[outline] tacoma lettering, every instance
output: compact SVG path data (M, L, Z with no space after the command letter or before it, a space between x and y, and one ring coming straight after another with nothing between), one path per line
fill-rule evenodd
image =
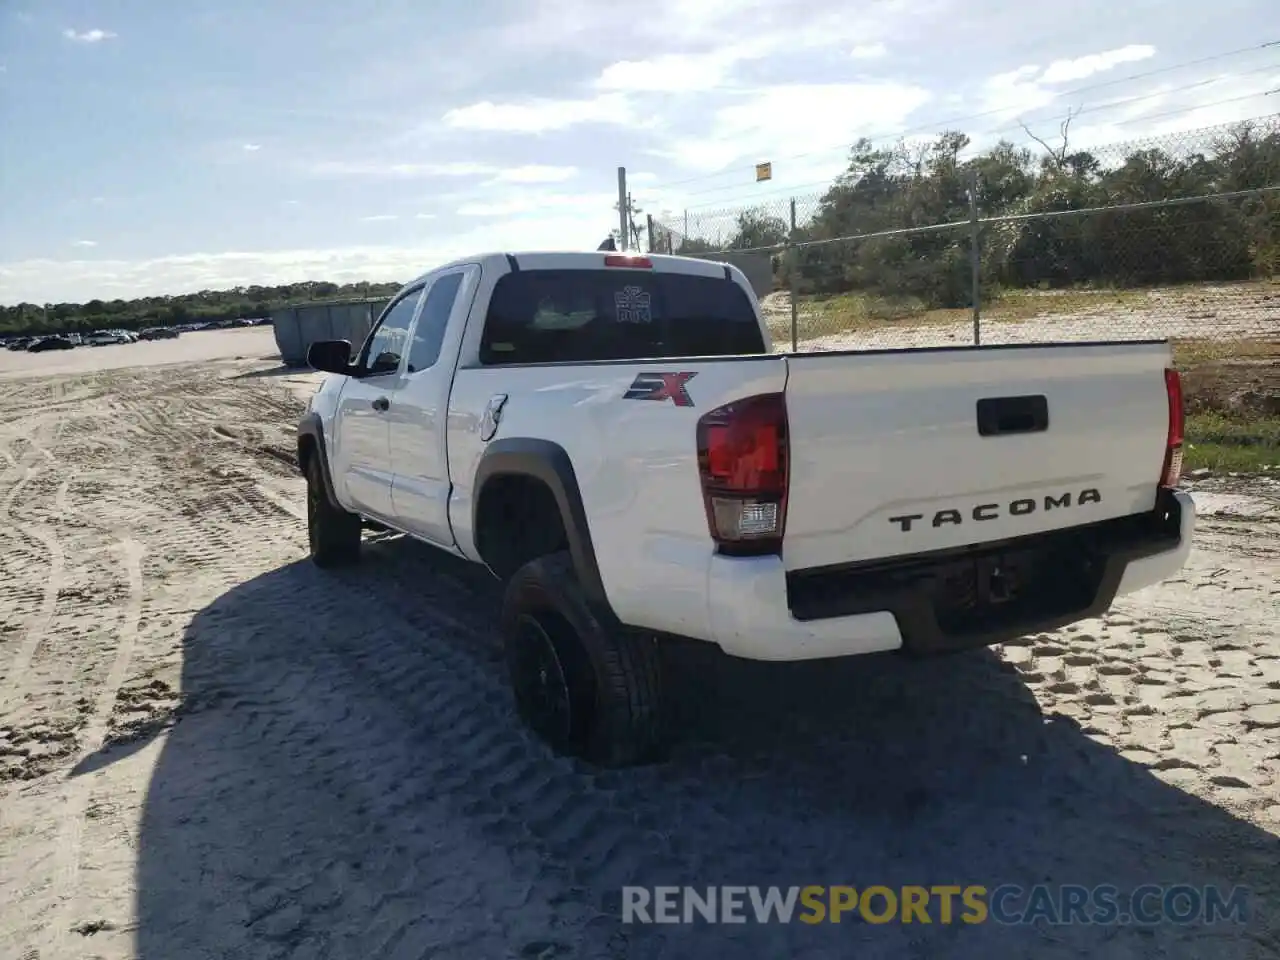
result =
M967 512L972 521L986 521L998 519L1004 514L1020 517L1030 515L1040 510L1049 511L1102 502L1100 491L1094 488L1085 488L1075 495L1070 491L1055 495L1044 495L1041 501L1031 498L1020 498L1003 505L995 503L978 504ZM955 507L935 511L930 521L933 529L949 525L962 525L965 521L965 514ZM904 532L911 532L914 522L926 520L924 513L888 517L889 522L898 526Z

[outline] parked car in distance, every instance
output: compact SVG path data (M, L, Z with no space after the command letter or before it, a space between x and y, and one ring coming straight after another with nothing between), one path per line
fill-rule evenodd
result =
M138 333L139 339L146 340L171 339L179 337L180 333L179 329L175 327L148 327Z
M85 342L91 346L101 346L134 342L134 337L124 331L118 330L96 330L87 336Z
M74 349L76 344L68 337L63 334L38 338L29 344L26 348L28 352L42 352L50 350L65 350Z

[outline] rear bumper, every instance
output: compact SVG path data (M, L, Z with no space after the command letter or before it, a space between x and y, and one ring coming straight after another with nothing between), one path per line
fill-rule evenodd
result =
M1196 518L1196 507L1190 494L1182 491L1172 491L1168 496L1176 507L1176 521L1179 534L1177 544L1173 547L1129 560L1126 565L1115 595L1120 596L1161 582L1175 575L1185 566L1191 550Z
M1195 521L1195 505L1188 494L1164 490L1153 513L1003 543L842 567L786 572L779 558L712 558L708 581L711 637L727 654L755 660L801 660L898 650L923 655L991 645L1031 633L1050 630L1104 613L1118 596L1159 582L1176 573L1187 562ZM1017 583L993 592L990 585L997 569L1002 583Z

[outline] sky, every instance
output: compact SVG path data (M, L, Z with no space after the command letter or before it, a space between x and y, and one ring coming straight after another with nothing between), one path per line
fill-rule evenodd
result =
M1081 147L1155 136L1280 112L1280 44L1274 0L1075 0L1067 5L1008 0L657 0L476 0L450 5L401 0L0 0L0 302L75 302L308 280L406 280L452 258L494 250L594 249L617 223L617 168L625 165L636 206L676 222L708 212L816 193L845 166L849 145L861 135L886 143L947 128L966 130L979 148L1001 137L1029 143L1019 124L1050 139L1068 109L1078 110L1070 142ZM773 180L756 183L754 164L772 162Z

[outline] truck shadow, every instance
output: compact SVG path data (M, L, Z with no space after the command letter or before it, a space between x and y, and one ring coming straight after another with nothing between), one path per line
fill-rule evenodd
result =
M683 743L666 765L627 771L597 771L549 755L520 729L511 710L493 628L498 591L487 575L406 541L371 543L359 569L330 575L300 561L241 584L195 615L185 634L184 715L169 732L148 791L138 850L137 956L148 960L203 956L454 957L959 956L1067 955L1254 956L1280 945L1264 905L1276 901L1278 838L1171 786L1087 736L1071 720L1047 719L1019 679L988 652L914 664L893 658L786 665L748 664L689 650L675 657ZM1124 890L1146 882L1251 887L1249 922L1199 926L998 926L869 924L636 926L618 923L621 886L665 883L698 885L1111 884Z
M292 365L282 363L278 365L264 369L259 369L233 375L230 379L241 380L268 379L282 377L295 377L304 376L313 372L306 364ZM263 361L277 359L277 357L263 357Z

